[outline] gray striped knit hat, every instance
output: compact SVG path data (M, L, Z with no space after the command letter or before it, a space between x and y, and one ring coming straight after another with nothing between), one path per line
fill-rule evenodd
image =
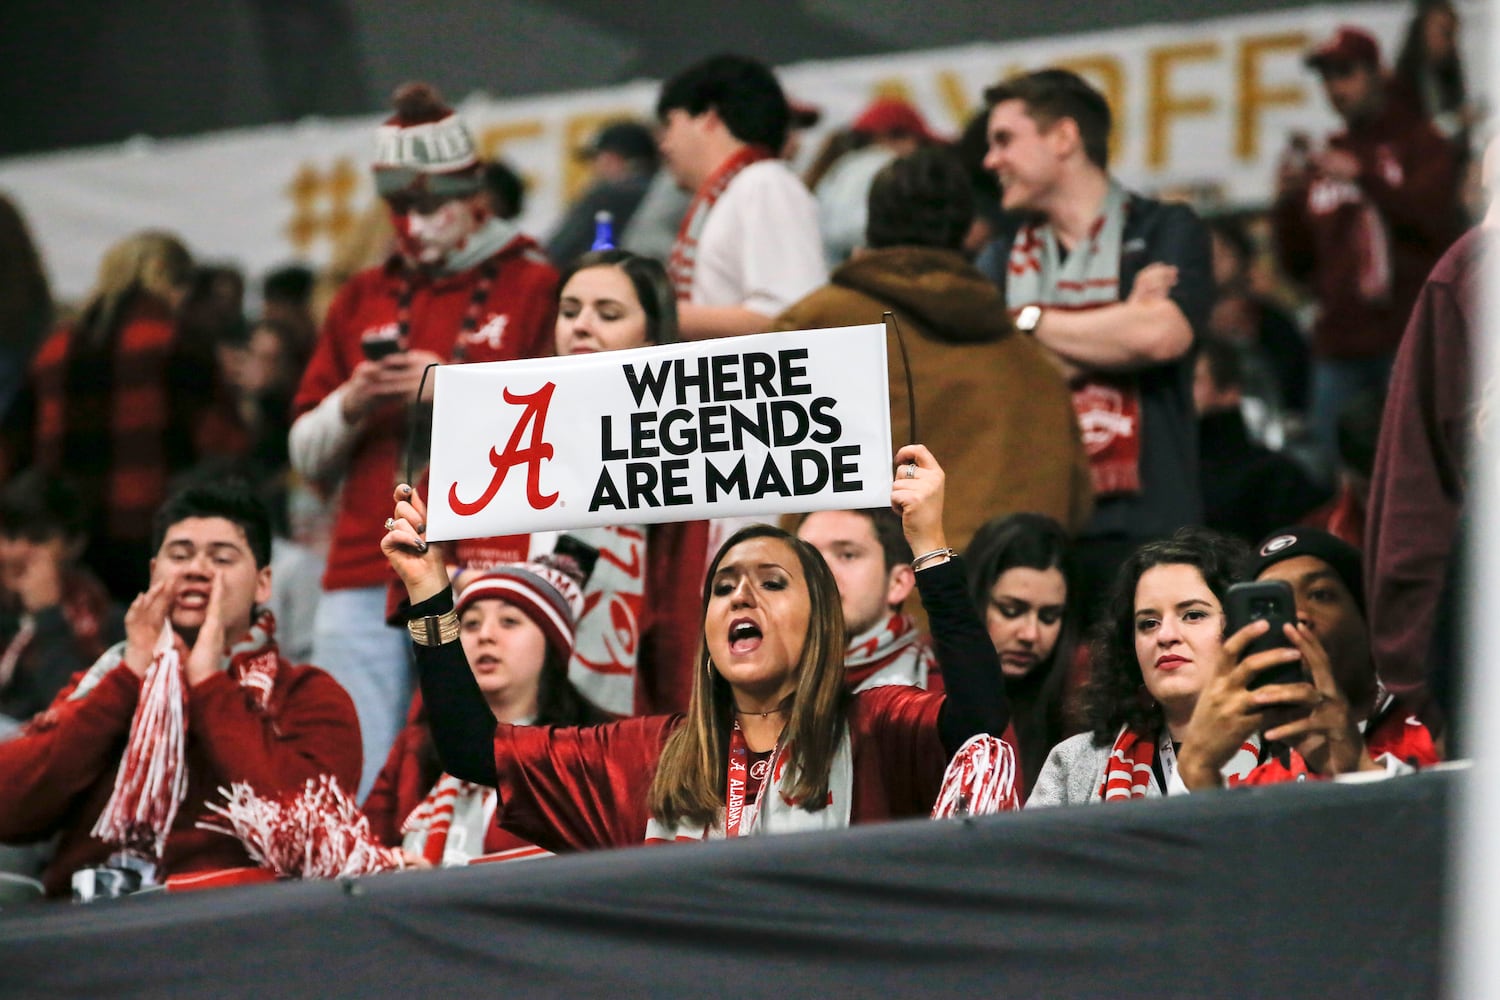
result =
M444 101L436 89L426 83L414 82L399 87L393 96L394 114L378 128L373 168L377 191L383 198L402 193L427 194L439 197L461 197L478 192L482 183L480 164L473 138L456 113Z

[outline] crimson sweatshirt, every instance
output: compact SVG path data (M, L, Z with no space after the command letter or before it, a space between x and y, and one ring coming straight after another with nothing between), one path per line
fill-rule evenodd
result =
M353 705L343 688L322 670L280 660L276 680L264 711L251 693L225 671L187 689L187 792L166 842L159 876L253 864L236 838L195 828L199 819L219 819L205 809L208 801L224 801L217 789L245 781L264 797L299 790L309 778L331 773L345 790L357 787L363 761L359 729ZM89 834L109 800L140 693L141 679L121 662L82 698L71 699L82 672L16 737L0 743L0 842L26 843L61 834L56 851L42 878L49 896L68 896L74 871L103 864L116 849Z
M1401 102L1390 101L1376 117L1330 137L1327 146L1354 154L1361 170L1353 183L1315 175L1310 185L1285 192L1274 205L1272 216L1277 254L1288 275L1310 286L1320 309L1312 334L1314 355L1321 358L1348 359L1383 357L1395 350L1419 288L1438 259L1462 231L1457 202L1459 167L1451 144ZM1373 205L1384 224L1389 244L1390 290L1385 301L1370 301L1360 290L1362 251L1360 218L1366 203Z
M326 591L386 584L391 575L379 544L391 506L392 491L404 471L401 453L406 434L407 406L391 404L371 414L353 442L343 466L341 493L323 584ZM477 328L461 344L466 362L495 361L551 356L553 343L558 276L529 238L517 236L490 259L498 264ZM362 341L366 334L395 326L404 273L394 261L356 274L340 291L330 307L319 342L293 402L293 420L303 417L346 382L363 358ZM456 274L414 281L410 303L408 349L430 351L452 360L482 266Z

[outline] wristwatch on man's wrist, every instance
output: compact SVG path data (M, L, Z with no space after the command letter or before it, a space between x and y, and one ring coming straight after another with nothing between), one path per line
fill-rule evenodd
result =
M1034 304L1023 307L1018 313L1014 324L1016 329L1022 332L1030 334L1034 333L1042 317L1042 310L1040 306Z

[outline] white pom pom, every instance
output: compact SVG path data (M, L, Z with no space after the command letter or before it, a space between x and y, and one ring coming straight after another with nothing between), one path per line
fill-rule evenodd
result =
M200 821L199 827L238 838L253 860L284 878L337 878L406 868L401 850L378 844L369 828L368 820L330 774L309 779L299 794L283 803L261 797L247 783L236 783L229 789L219 789L226 799L226 805L209 804L208 808L228 821L228 828Z
M1020 809L1020 805L1015 786L1016 766L1014 751L1006 741L984 734L971 738L963 745L948 766L931 817L935 819L971 815L989 814Z

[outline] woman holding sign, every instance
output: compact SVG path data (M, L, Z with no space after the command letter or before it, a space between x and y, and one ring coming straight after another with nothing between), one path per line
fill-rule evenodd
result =
M914 552L918 581L949 696L894 685L849 695L843 689L844 626L834 579L816 550L777 528L760 525L741 530L724 543L711 565L703 596L702 645L689 711L683 715L641 717L591 728L498 726L479 694L458 641L447 574L422 537L426 508L407 486L398 487L395 513L381 547L408 590L413 605L410 626L438 751L451 774L498 788L500 825L550 850L565 850L808 830L929 813L949 758L971 735L1002 732L1009 720L997 657L966 596L964 571L942 530L943 472L926 448L910 445L900 452L891 496Z

